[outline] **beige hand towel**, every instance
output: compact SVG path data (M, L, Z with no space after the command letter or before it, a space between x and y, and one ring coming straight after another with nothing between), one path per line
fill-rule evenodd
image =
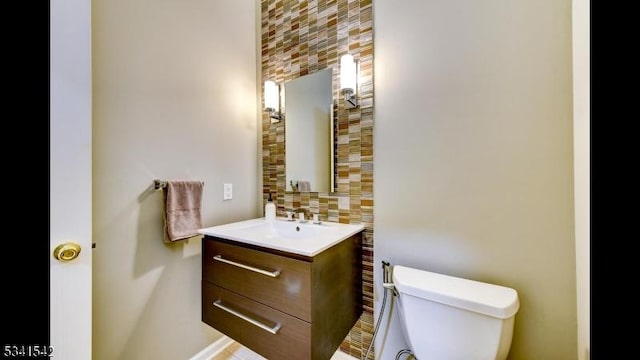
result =
M165 233L164 242L170 242L188 239L188 238L199 235L197 230L202 228L201 211L202 193L204 184L200 181L190 180L168 180L163 192L165 202L164 221Z

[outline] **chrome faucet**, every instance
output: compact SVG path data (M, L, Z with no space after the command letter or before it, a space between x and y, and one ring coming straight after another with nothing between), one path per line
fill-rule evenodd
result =
M311 218L311 214L309 210L302 208L296 208L298 209L294 209L293 212L294 214L298 214L302 213L302 217L299 217L299 222L304 223L306 223L308 218Z
M298 214L302 213L303 215L302 217L298 216L298 221L301 223L305 223L312 220L313 224L322 224L322 222L319 217L319 214L315 214L306 209L302 208L298 208L291 211L287 211L287 215L292 214ZM290 221L294 221L296 220L292 218Z

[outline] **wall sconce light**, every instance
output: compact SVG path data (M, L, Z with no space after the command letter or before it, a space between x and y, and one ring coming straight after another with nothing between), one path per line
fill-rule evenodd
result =
M352 55L346 54L341 57L340 62L340 90L344 97L345 104L346 108L350 109L358 107L357 92L357 65Z
M267 80L264 84L264 98L265 110L269 112L269 115L271 119L271 123L275 123L279 122L282 118L280 111L280 101L279 86L273 81Z

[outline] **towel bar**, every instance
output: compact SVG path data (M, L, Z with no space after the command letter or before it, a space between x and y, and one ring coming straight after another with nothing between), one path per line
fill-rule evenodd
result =
M159 179L155 179L154 182L154 190L159 190L166 187L168 182L160 180Z
M160 190L167 187L167 181L156 179L154 179L154 190ZM204 182L201 182L203 186L204 186Z

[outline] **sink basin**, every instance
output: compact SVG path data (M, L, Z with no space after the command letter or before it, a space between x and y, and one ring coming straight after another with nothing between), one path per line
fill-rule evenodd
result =
M360 224L346 224L331 222L323 222L319 224L292 222L282 218L277 218L276 220L268 221L262 218L248 220L201 229L198 233L216 237L274 249L306 256L313 256L363 230L364 226Z
M275 221L266 221L240 229L238 230L248 237L258 237L263 236L268 239L278 238L285 239L307 240L322 235L328 235L329 232L334 232L338 231L338 228L334 226L326 226L316 224L292 222L277 220Z

